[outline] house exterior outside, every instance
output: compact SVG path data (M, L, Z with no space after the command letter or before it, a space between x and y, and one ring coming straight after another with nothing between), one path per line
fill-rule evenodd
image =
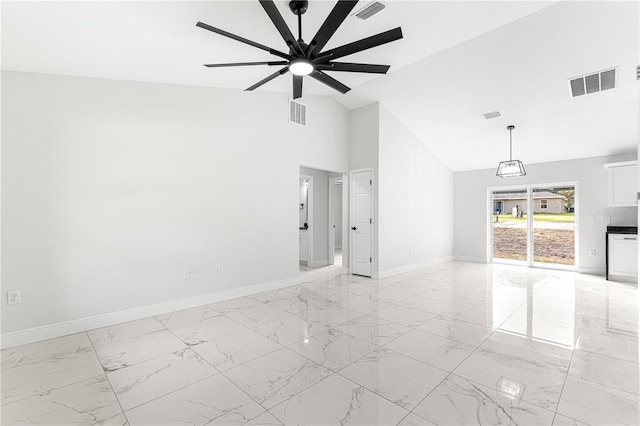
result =
M534 213L562 213L566 212L565 204L566 196L545 191L543 192L533 192ZM527 213L527 193L512 193L510 194L494 194L493 201L493 212L506 213L512 212L512 209L517 206L520 212Z

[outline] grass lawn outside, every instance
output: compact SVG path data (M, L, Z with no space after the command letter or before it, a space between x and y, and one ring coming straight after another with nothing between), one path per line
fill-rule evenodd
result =
M534 222L545 222L568 223L575 223L575 213L562 213L558 214L544 213L534 213L533 218ZM527 213L523 214L523 217L517 218L513 217L513 215L509 213L510 214L502 214L498 215L498 222L527 222ZM496 215L493 215L493 221L496 222Z

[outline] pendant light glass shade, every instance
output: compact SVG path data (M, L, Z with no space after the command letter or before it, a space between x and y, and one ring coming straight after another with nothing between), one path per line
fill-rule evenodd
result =
M519 160L512 160L512 131L516 126L511 125L506 128L509 130L510 138L510 160L500 162L496 172L496 175L503 178L525 176L526 172L523 163Z

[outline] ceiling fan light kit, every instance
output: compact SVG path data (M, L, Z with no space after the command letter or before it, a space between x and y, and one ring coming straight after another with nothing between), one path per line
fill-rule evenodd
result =
M510 125L506 128L509 130L510 150L510 160L506 161L500 162L496 172L496 175L502 178L525 176L526 172L523 163L519 160L512 160L512 131L516 126Z
M336 59L401 39L403 35L400 27L328 50L322 50L359 1L347 0L339 0L334 7L310 43L305 43L302 38L302 15L308 10L308 1L289 1L289 8L298 18L298 39L295 38L272 0L260 0L259 2L273 23L288 47L288 53L283 52L201 22L197 22L196 26L266 51L283 59L278 61L210 64L203 65L209 68L264 65L283 67L245 90L251 91L290 71L293 75L293 99L302 97L302 88L303 76L307 75L343 94L351 89L323 71L352 72L386 74L389 69L388 65L336 62Z

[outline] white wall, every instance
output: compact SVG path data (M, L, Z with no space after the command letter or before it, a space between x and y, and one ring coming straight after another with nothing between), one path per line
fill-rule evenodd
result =
M380 106L379 164L379 253L378 276L386 276L429 264L450 260L453 255L453 192L454 186L453 173L410 131L385 107Z
M304 97L311 117L306 128L287 123L287 95L265 92L244 92L210 88L92 79L12 72L2 72L2 291L21 290L23 304L8 306L2 301L2 334L30 328L268 282L287 282L298 277L298 241L297 218L299 164L337 171L348 170L348 111L328 97ZM182 280L186 268L193 271L189 280ZM214 266L221 265L222 275L214 275Z
M461 172L455 173L455 212L454 216L455 230L455 253L457 258L483 262L487 260L487 233L489 209L487 199L487 188L491 187L570 182L578 181L577 202L577 219L579 223L579 246L578 259L581 272L603 274L605 267L605 235L607 223L601 221L602 216L611 216L611 224L630 225L637 225L637 207L629 208L607 208L606 203L606 170L602 165L609 162L636 160L636 153L632 154L536 164L525 164L527 175L519 178L503 179L495 176L495 169ZM588 253L591 249L596 249L596 257L590 257ZM596 216L595 223L589 223L589 216Z

